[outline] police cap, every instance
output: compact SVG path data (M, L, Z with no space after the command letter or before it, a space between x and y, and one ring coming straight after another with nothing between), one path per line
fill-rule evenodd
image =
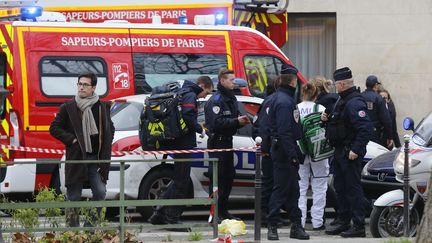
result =
M299 70L295 67L289 64L282 64L281 69L280 75L281 74L293 74L297 75L298 71Z
M369 75L366 80L366 87L369 88L373 88L375 84L380 84L380 82L379 82L377 77L374 75Z
M351 70L347 67L343 67L345 68L336 69L333 75L334 79L334 81L350 79L352 78L352 74Z

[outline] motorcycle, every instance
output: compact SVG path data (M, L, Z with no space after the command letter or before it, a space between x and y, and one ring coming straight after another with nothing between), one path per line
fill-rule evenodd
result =
M431 113L423 119L418 126L414 129L414 120L408 117L404 119L403 126L405 130L411 130L414 132L410 139L409 148L409 175L410 179L409 184L411 189L409 207L410 211L409 216L409 236L412 237L416 234L417 227L420 222L429 189L428 187L432 169L432 113ZM404 192L400 188L386 193L380 196L374 203L373 209L370 216L370 229L373 237L379 238L384 237L402 237L404 232L403 211L403 204ZM396 176L396 181L403 182L404 162L405 157L403 148L402 147L394 161L393 166Z

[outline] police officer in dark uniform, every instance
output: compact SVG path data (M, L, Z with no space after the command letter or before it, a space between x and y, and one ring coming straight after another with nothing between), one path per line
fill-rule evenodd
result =
M367 103L367 113L370 119L373 124L373 132L372 137L370 140L383 146L388 148L392 147L393 143L392 130L392 123L391 119L390 114L386 106L386 103L382 97L378 93L378 86L380 83L375 75L369 75L366 80L366 90L361 94ZM387 137L382 137L385 135Z
M210 149L233 148L233 136L237 130L245 125L250 123L250 119L246 116L240 114L238 107L237 100L234 93L234 81L235 77L233 71L228 69L223 69L219 72L218 79L217 90L207 102L204 109L205 113L205 123L208 130L209 137L206 146ZM218 197L219 220L228 219L237 219L228 212L228 199L231 192L233 182L235 174L233 151L230 152L218 152L209 154L211 157L215 157L219 159L218 166L218 181L219 185L218 190ZM210 185L209 190L210 195L213 191L212 178L212 166L210 163L209 168Z
M261 149L261 153L262 157L261 161L262 167L262 192L261 203L263 223L265 226L269 207L268 206L270 196L272 192L273 186L273 162L270 155L270 148L271 140L270 131L271 133L270 125L269 110L275 90L275 82L269 82L266 87L266 92L267 96L262 103L257 113L257 115L254 119L252 136L254 139L258 136L262 138Z
M333 235L340 235L344 237L365 237L365 230L364 199L363 190L360 182L363 157L366 153L366 146L372 133L373 126L366 112L367 108L366 102L353 84L351 70L346 67L334 71L334 77L336 89L340 96L334 108L330 114L322 113L322 120L327 123L326 135L335 148L334 159L334 186L337 194L338 206L339 207L337 212L339 221L331 228L326 230L326 234ZM350 224L352 219L353 225Z
M181 113L188 129L188 132L184 135L168 143L162 145L162 149L174 150L181 149L188 150L196 147L196 133L204 134L202 126L198 123L197 118L198 114L197 107L197 98L203 98L213 90L213 83L209 77L201 76L196 83L186 80L184 82L181 89L177 93L181 98ZM173 181L165 192L161 195L161 199L176 199L187 198L190 186L190 179L191 163L185 162L174 162L174 170L175 172ZM161 224L175 224L180 223L180 217L185 206L170 206L168 207L156 207L153 214L149 219L149 222L156 225ZM190 159L193 155L189 153L183 154L175 154L174 159Z
M309 235L304 230L301 224L301 212L298 206L299 192L298 175L299 164L302 160L302 156L296 141L301 138L301 131L299 121L300 115L294 99L297 83L297 69L289 64L283 64L281 70L281 74L278 81L279 87L275 93L269 109L269 113L271 125L271 134L272 138L271 151L271 155L273 162L273 176L274 184L272 193L270 197L268 219L268 240L279 240L277 229L277 225L281 207L285 205L292 224L290 238L303 239L309 239Z

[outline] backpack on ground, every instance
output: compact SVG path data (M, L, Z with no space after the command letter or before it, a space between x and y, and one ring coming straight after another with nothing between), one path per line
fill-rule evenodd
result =
M139 132L140 140L143 150L156 150L163 149L163 145L188 133L188 129L184 120L182 117L181 108L181 95L178 91L180 88L178 82L172 82L160 86L154 87L151 95L145 99L143 111L140 118L140 123Z
M334 152L334 148L330 144L326 136L326 132L325 128L322 123L321 118L321 112L318 112L318 104L314 104L313 112L300 119L301 121L303 132L303 136L301 140L299 140L299 146L303 154L310 156L312 161L319 161L328 158L332 156Z

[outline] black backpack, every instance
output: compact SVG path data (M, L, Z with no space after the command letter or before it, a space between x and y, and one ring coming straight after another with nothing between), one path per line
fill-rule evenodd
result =
M182 117L181 108L181 95L178 91L180 87L177 82L172 82L153 88L152 94L145 99L143 111L140 118L140 122L139 133L141 145L143 150L157 150L164 149L164 145L188 133L188 129L184 120Z

